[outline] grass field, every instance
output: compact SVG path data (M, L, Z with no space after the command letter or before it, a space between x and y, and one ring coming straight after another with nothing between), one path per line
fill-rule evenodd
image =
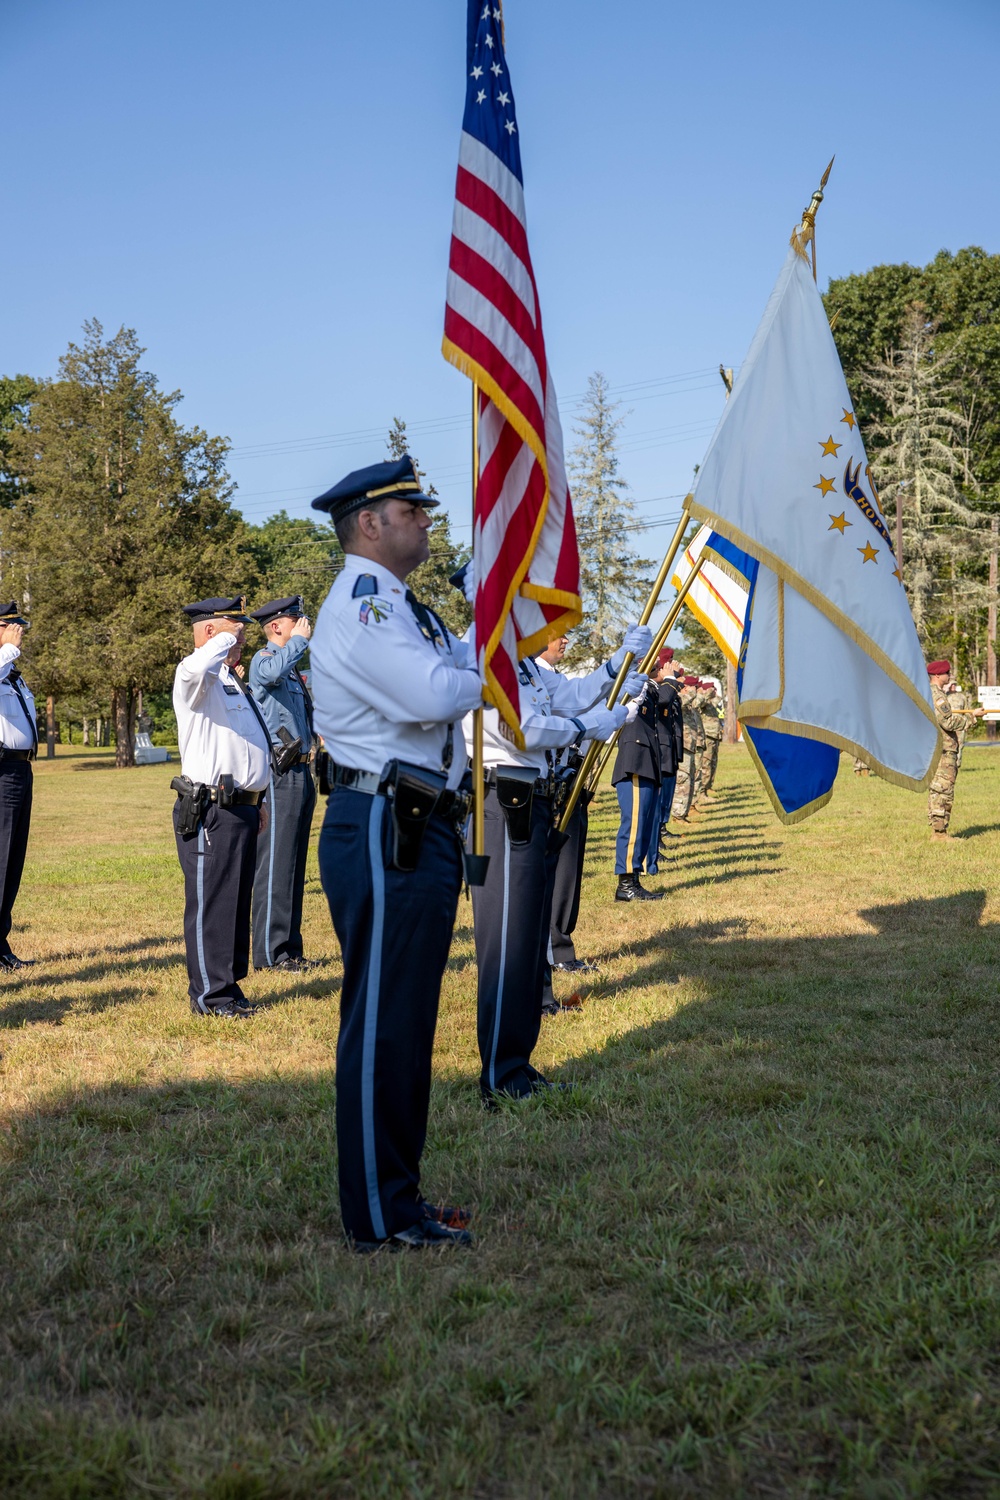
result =
M471 911L463 899L443 997L425 1174L427 1194L475 1207L477 1246L470 1254L353 1257L342 1248L336 1194L332 1064L340 968L312 857L306 895L306 951L329 959L308 981L252 975L246 990L268 1009L246 1025L203 1022L189 1015L180 935L181 883L169 828L171 766L115 773L107 756L75 751L38 767L32 844L12 944L38 966L0 979L2 1358L0 1495L21 1497L548 1496L1000 1496L1000 1266L998 1024L1000 754L968 749L950 846L929 843L924 799L851 774L845 759L832 806L794 830L776 824L743 750L724 750L716 806L669 854L658 905L612 905L610 793L596 803L577 950L602 964L580 1012L545 1023L537 1061L571 1090L485 1116L477 1103Z

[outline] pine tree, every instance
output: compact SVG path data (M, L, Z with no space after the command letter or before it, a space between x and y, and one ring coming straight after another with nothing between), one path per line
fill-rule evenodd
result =
M566 657L570 665L600 662L618 647L624 626L635 617L648 591L649 581L644 573L651 561L637 557L630 540L636 528L635 509L620 471L616 437L625 419L617 414L619 404L610 400L607 379L599 372L590 376L581 419L574 430L581 440L570 454L570 477L579 548L584 622Z
M22 484L5 524L6 578L30 608L32 628L24 643L33 683L46 696L64 691L112 703L119 767L134 763L134 704L139 688L167 688L177 659L191 646L179 613L182 603L208 595L244 592L254 581L254 562L241 548L244 524L229 503L232 486L225 468L227 441L181 426L173 413L181 395L160 391L155 377L139 368L143 351L133 330L123 328L106 340L99 321L86 322L81 346L70 344L55 381L42 383L31 404L28 423L11 431L11 464Z
M925 646L931 648L940 615L957 613L957 566L972 553L981 519L967 502L968 491L976 486L968 464L968 422L957 406L960 393L955 374L956 345L943 354L935 348L935 327L922 303L912 303L906 311L897 347L887 351L883 359L870 366L862 378L867 389L874 394L884 415L871 421L867 434L872 441L872 459L891 527L898 495L902 500L903 536L903 577L918 632ZM973 607L980 602L982 586L970 579L965 580L966 603Z
M455 542L450 532L450 517L446 511L439 507L432 512L433 522L429 534L430 557L409 578L408 583L417 597L433 609L452 633L460 637L471 623L473 611L463 596L448 580L468 559L470 552ZM405 419L394 416L386 444L392 458L398 459L409 454ZM439 494L432 483L425 486L425 493L433 499Z

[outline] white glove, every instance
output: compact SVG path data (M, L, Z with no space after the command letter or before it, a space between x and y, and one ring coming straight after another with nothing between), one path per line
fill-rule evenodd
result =
M641 705L639 699L634 699L627 705L626 716L626 723L632 723L638 716Z
M649 680L647 675L631 670L624 682L623 692L631 699L640 699L644 696Z
M618 704L612 709L600 707L591 710L587 713L578 717L578 721L584 726L584 739L607 741L625 723L628 711L626 705Z
M649 627L631 623L626 630L622 645L610 659L608 664L615 675L619 671L625 660L626 655L630 654L641 661L652 647L653 633Z

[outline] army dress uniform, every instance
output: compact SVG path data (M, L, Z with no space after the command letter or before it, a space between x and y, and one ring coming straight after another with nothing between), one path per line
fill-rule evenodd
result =
M258 843L253 899L253 960L255 969L305 967L301 926L308 842L317 793L311 768L314 735L312 701L297 665L310 643L304 635L293 635L282 647L271 641L254 655L249 668L249 687L269 729L275 760L268 791L269 827ZM300 596L273 601L249 613L261 626L284 615L297 620L304 613ZM297 740L301 743L297 759L291 759L283 752ZM290 761L281 769L283 759Z
M606 738L625 718L625 709L592 708L605 696L618 670L610 662L581 678L568 678L528 655L518 666L523 751L494 707L483 715L484 763L487 781L484 809L485 852L490 859L485 884L472 890L478 981L477 1006L481 1093L488 1104L497 1093L521 1099L550 1086L530 1062L541 1026L544 981L559 842L554 835L553 789L556 752L591 738ZM651 634L646 627L636 627L635 656L647 650ZM465 721L466 745L471 751L472 720Z
M661 782L660 748L656 725L657 687L650 682L629 709L630 716L619 735L617 753L612 779L620 809L620 821L616 841L615 873L619 880L614 900L620 901L661 899L662 893L652 893L642 887L638 877L643 868L651 844L657 837Z
M345 1232L361 1250L392 1242L419 1247L441 1238L457 1244L469 1235L436 1223L420 1189L419 1167L427 1130L433 1044L442 976L447 962L462 876L462 849L455 819L463 816L464 745L455 724L482 701L474 653L446 629L391 571L350 551L320 611L310 644L315 725L333 762L332 783L319 841L320 874L344 959L335 1083L340 1201ZM428 508L439 502L423 494L411 460L406 458L356 471L312 504L336 522L378 499L398 499Z
M657 685L656 724L660 758L661 783L659 805L654 833L647 851L646 872L652 875L658 874L662 838L668 836L668 824L675 793L678 768L683 757L683 720L681 699L673 683L664 678Z
M221 631L193 650L176 668L173 690L182 775L170 784L179 792L173 813L178 856L185 882L184 930L191 1008L197 1015L235 1015L246 1014L246 1001L239 984L249 969L251 903L261 805L271 776L270 737L247 689L225 661L238 639L230 631ZM213 619L244 619L245 600L214 598L184 607L191 624ZM190 804L195 810L190 831L185 831L185 811ZM190 798L182 787L185 782L195 790Z
M0 969L16 970L31 961L19 959L11 950L9 939L12 928L12 912L22 877L29 835L33 789L32 762L35 758L38 744L34 698L16 666L21 649L10 643L0 646L0 819ZM0 614L0 628L11 625L27 626L27 621L20 615L15 602L10 602Z

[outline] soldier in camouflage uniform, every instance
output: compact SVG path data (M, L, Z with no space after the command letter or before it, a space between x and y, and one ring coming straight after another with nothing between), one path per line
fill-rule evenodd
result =
M947 660L929 662L927 668L938 725L942 733L943 747L936 773L929 789L928 809L932 835L935 840L946 840L952 837L948 831L953 802L958 766L960 730L968 725L970 717L980 718L984 712L981 707L964 714L954 713L949 695L945 691L945 685L950 675L951 667Z
M714 801L711 791L717 770L720 743L722 738L723 728L718 709L717 693L714 683L707 682L705 688L700 710L706 741L697 793L695 799L695 806L700 806L707 801Z
M957 714L961 713L962 719L962 726L958 733L958 742L957 767L961 769L964 746L972 721L972 716L966 712L971 706L970 698L957 683L951 683L947 689L950 707L953 713Z
M672 814L673 821L687 822L691 808L694 790L700 774L700 753L704 748L705 740L703 722L696 706L698 695L699 679L693 676L686 676L680 693L682 709L684 744L684 756L678 767Z

